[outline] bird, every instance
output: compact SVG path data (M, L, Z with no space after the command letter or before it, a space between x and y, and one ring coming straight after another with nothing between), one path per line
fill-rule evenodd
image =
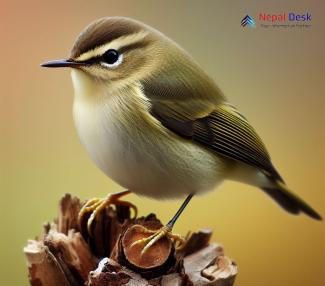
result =
M136 207L132 203L120 200L127 194L133 193L159 200L186 198L170 221L159 230L142 229L150 236L134 243L143 245L142 254L165 235L182 245L184 239L172 232L173 226L185 208L193 197L214 190L225 180L237 181L257 187L274 200L278 205L291 214L303 213L316 220L321 220L321 216L310 206L289 189L271 161L270 156L263 142L248 121L227 99L215 82L181 46L158 30L137 20L124 17L104 17L93 22L85 28L77 38L67 59L45 62L41 66L51 68L70 67L74 91L73 116L79 138L95 164L110 178L124 188L122 192L111 194L104 198L95 198L88 200L79 213L79 219L89 216L87 224L90 235L94 218L105 208L112 205L128 205L136 211Z

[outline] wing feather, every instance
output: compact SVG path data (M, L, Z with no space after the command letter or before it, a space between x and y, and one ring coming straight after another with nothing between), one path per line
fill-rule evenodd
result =
M151 104L150 111L153 116L160 121L162 125L176 134L203 146L218 154L260 169L266 175L274 180L283 181L279 174L273 166L269 155L263 143L260 138L244 116L239 113L234 107L226 102L221 92L211 80L206 76L202 70L196 70L198 67L187 65L181 70L163 70L157 74L153 74L149 80L141 82L145 96L148 98Z
M190 121L181 121L160 115L153 114L165 127L179 135L202 145L219 154L234 160L250 165L259 169L268 176L276 180L283 181L271 162L270 157L263 143L254 130L243 117L236 117L234 109L226 104L220 104L212 113L205 117ZM223 116L225 112L229 113L226 118Z

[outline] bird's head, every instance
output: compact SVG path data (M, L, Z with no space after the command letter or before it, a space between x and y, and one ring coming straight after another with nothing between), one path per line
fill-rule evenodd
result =
M74 44L69 59L50 61L42 64L43 67L50 67L54 68L63 67L69 67L82 72L89 78L109 84L112 83L125 83L136 80L141 80L154 69L162 64L164 45L168 45L168 41L162 34L150 27L137 21L131 19L120 17L109 17L100 19L92 23L82 31Z

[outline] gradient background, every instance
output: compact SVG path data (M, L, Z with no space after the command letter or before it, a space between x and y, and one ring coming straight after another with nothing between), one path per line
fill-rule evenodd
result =
M71 117L72 87L68 70L46 70L39 67L40 62L68 56L75 38L86 25L96 18L113 15L134 17L155 27L174 39L192 54L215 80L227 96L248 118L266 143L275 164L292 189L325 216L325 190L324 181L325 159L325 111L325 61L324 16L325 6L323 1L277 1L251 1L247 4L224 1L19 1L1 1L0 17L1 45L1 114L1 144L0 256L1 285L28 285L26 268L22 249L28 239L41 232L43 222L56 216L58 199L67 191L83 197L100 196L122 189L102 174L90 160L77 138ZM238 286L254 286L325 285L325 225L303 216L296 217L286 214L261 192L249 186L226 182L218 191L193 200L175 227L175 231L184 234L190 229L195 230L202 227L211 227L215 230L213 240L224 244L227 255L235 259L239 265ZM312 14L312 27L308 29L243 29L239 23L246 14L256 17L259 12L278 13L291 11ZM139 206L141 214L156 212L165 223L174 213L181 202L158 202L132 195L128 198Z

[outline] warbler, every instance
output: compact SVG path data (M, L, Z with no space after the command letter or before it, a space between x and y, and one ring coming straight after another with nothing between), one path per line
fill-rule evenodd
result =
M179 236L170 234L175 222L193 196L213 190L225 180L238 181L258 187L273 199L288 212L294 214L304 213L315 219L320 220L320 215L301 199L289 191L282 178L271 162L270 156L260 138L244 116L233 106L227 100L216 84L189 54L176 43L154 28L135 20L122 17L106 17L92 23L82 31L74 44L69 59L45 62L42 67L70 67L74 90L73 117L80 140L96 164L106 175L125 188L124 192L109 195L103 199L95 198L88 201L80 212L80 219L89 214L88 227L90 233L93 220L100 211L112 204L128 204L135 209L132 204L119 199L130 192L157 199L186 198L179 210L166 226L159 230L142 230L153 234L147 238L138 242L143 244L143 253L158 240L166 235L182 242Z

